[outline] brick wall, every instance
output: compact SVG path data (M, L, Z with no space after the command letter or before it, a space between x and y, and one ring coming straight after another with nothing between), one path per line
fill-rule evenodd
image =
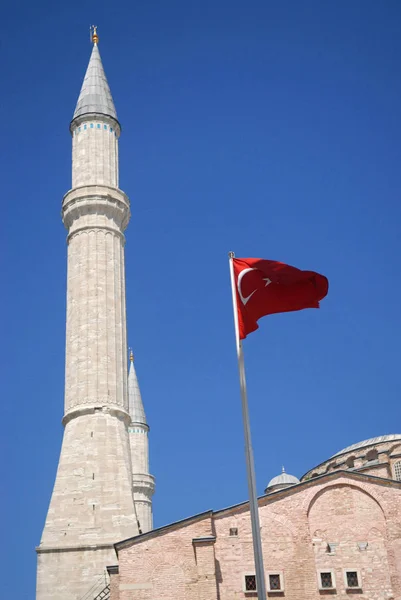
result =
M395 484L379 483L362 476L334 474L326 478L314 481L263 498L260 502L260 518L265 571L282 574L283 596L289 600L316 600L326 593L319 591L318 570L333 571L337 589L330 595L347 596L344 580L344 569L358 570L362 579L362 590L357 592L360 600L388 600L401 596L401 488ZM244 600L249 596L244 593L244 575L254 573L251 527L247 505L241 505L206 517L152 533L128 547L119 549L120 576L120 600ZM230 528L236 528L239 535L230 535ZM205 542L198 539L210 536Z

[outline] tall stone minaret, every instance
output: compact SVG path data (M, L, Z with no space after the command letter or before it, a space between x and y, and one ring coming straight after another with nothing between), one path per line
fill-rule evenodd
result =
M128 390L124 250L124 233L131 215L128 197L118 188L118 144L120 125L98 51L98 38L94 27L92 39L94 45L70 129L72 140L72 189L65 195L62 205L62 218L68 233L67 312L64 435L56 479L38 552L37 600L80 600L102 576L106 566L117 563L113 543L139 533L132 491L132 466L128 428L131 423L128 407Z
M129 434L131 451L132 469L132 484L138 524L141 533L145 533L153 528L152 502L152 498L155 488L154 477L149 474L148 426L134 364L134 360L132 350L130 353L130 367L128 379L129 410L131 421L129 428Z

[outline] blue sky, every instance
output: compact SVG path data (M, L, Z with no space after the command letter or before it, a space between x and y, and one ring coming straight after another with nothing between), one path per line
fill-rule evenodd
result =
M126 264L129 334L151 431L151 472L156 476L155 527L210 509L244 501L247 492L227 253L273 259L326 274L331 287L321 309L267 317L245 342L251 420L259 494L284 463L288 472L299 476L343 447L366 438L400 431L400 272L401 7L398 0L311 1L161 0L134 2L19 2L5 6L2 21L2 210L1 261L3 292L0 302L3 316L1 445L3 457L2 538L3 595L22 600L34 597L36 560L34 546L38 545L55 476L62 435L65 324L66 234L60 219L61 198L71 185L71 141L68 129L91 50L88 24L98 24L101 55L123 129L120 144L120 186L132 199L132 219L127 233Z

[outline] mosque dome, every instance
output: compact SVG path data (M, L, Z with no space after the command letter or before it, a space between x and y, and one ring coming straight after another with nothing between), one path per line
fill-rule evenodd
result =
M271 479L268 484L264 493L268 493L294 485L300 483L299 479L295 476L292 475L285 472L285 468L283 466L281 474Z
M341 450L332 456L332 458L336 457L349 452L358 450L365 447L379 444L387 442L401 440L401 434L388 434L390 435L385 435L368 439L349 446Z
M359 471L364 473L378 476L388 478L391 471L394 478L396 474L392 470L393 459L392 454L396 448L397 452L401 443L401 434L387 434L357 442L344 448L333 455L307 472L300 480L303 481L319 476L336 471L344 471L351 470L355 472Z

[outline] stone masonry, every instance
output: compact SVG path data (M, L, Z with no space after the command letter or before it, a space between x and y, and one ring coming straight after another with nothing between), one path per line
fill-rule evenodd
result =
M98 50L96 35L93 50L70 129L72 137L72 188L63 199L62 218L68 233L67 308L64 434L57 475L38 552L37 600L80 600L105 573L106 566L116 562L114 542L138 534L138 519L133 493L133 472L138 473L136 452L131 450L128 428L132 422L129 411L127 358L124 246L124 232L130 219L130 205L127 197L118 187L118 143L120 127ZM139 456L140 470L149 477L143 457ZM149 518L143 531L152 527Z

